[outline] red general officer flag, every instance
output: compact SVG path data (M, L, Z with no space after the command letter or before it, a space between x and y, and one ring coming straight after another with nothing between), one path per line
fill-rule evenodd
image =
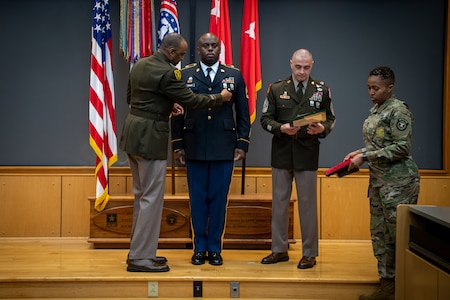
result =
M221 53L219 59L220 63L232 65L232 55L231 40L230 25L228 4L228 0L212 0L210 19L210 24L209 31L217 36L221 43Z
M244 4L241 39L241 56L240 60L241 64L241 69L248 91L249 110L250 116L250 122L253 123L256 117L256 106L257 92L261 89L262 85L261 75L260 58L259 31L258 12L258 0L244 0Z
M93 10L91 49L90 93L89 112L89 116L90 144L96 154L96 166L95 170L96 184L96 198L94 208L99 211L103 210L109 200L108 183L108 170L111 165L117 161L117 150L114 87L112 61L112 38L109 7L109 0L95 0Z

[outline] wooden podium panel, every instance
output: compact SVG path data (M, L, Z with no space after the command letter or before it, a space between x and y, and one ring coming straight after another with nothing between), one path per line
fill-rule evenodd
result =
M226 224L224 238L224 248L241 248L264 249L270 249L271 243L271 225L272 203L272 198L271 194L248 194L244 195L229 195L229 199ZM289 224L288 231L289 243L295 243L293 228L293 219L294 199L291 199L289 207Z
M224 248L270 249L271 239L271 207L272 203L270 194L253 194L249 195L229 195L226 225L224 237ZM129 194L112 195L104 210L99 212L94 209L95 197L89 197L90 205L90 235L88 241L93 244L95 248L129 248L131 230L133 219L133 206L134 196ZM189 195L165 195L159 242L159 248L192 248L192 236L190 220ZM289 243L295 243L293 236L293 209L295 200L291 199L289 210Z
M120 195L112 195L104 210L99 212L94 209L95 197L89 197L90 205L90 235L88 242L93 243L95 248L129 248L130 237L133 219L133 208L134 196L129 194L124 194ZM162 248L171 245L180 248L186 248L186 244L191 243L190 216L189 203L186 196L165 195L159 242Z

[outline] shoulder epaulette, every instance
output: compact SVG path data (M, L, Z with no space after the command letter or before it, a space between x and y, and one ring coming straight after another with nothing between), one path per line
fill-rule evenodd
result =
M312 79L311 84L316 85L324 85L326 84L322 81L318 80L313 80Z
M276 81L271 84L279 83L287 80L285 79L280 79Z
M238 70L241 70L233 65L223 64L221 64L224 66L232 69L240 71Z
M196 63L193 63L189 64L182 68L182 70L188 69L196 66L198 64Z

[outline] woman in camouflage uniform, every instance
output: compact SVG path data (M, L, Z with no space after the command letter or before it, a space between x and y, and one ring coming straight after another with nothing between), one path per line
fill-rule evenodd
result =
M370 177L368 193L370 200L370 225L371 237L374 254L378 262L378 271L380 278L380 288L369 296L362 295L359 299L365 300L374 299L395 299L395 252L396 230L396 208L398 204L416 204L420 187L420 178L418 168L410 155L413 117L407 105L392 94L395 81L394 71L387 67L379 67L370 71L368 79L368 93L374 105L371 109L370 114L363 124L363 136L365 147L349 153L344 159L352 159L348 169L361 166L364 162L368 163Z

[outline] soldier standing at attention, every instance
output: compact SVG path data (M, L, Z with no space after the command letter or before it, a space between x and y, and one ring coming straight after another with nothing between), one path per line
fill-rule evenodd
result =
M209 264L218 266L223 264L221 253L228 201L228 194L234 167L234 162L245 158L249 145L250 127L248 103L245 82L239 69L219 63L219 58L221 51L220 41L217 36L211 33L205 33L199 38L197 49L201 61L190 65L182 70L182 75L188 88L197 93L214 94L225 88L233 92L233 96L231 100L220 107L212 109L197 109L185 108L185 114L172 118L172 147L175 152L175 158L186 165L186 169L189 193L191 218L193 231L194 253L191 259L192 264L197 265L204 264L207 259Z
M293 53L290 63L292 73L288 78L274 83L269 88L263 107L263 112L260 120L262 127L273 135L271 155L272 177L272 242L271 247L272 253L262 259L261 264L271 264L289 260L288 251L288 236L289 206L292 189L292 183L294 178L296 183L302 242L302 250L303 256L297 265L300 270L314 267L318 253L317 179L317 171L318 167L320 138L326 137L332 130L335 122L335 118L332 106L330 90L323 82L312 79L310 75L314 61L311 53L305 49L299 49ZM303 126L291 126L290 122L298 115L314 112L318 110L324 110L326 114L326 120Z
M370 174L368 193L370 201L370 227L371 237L374 254L378 262L378 271L380 278L380 288L369 296L361 295L360 300L395 299L395 252L396 230L396 209L398 204L417 204L420 186L420 178L418 168L410 155L412 131L413 116L405 103L397 99L393 94L395 79L393 71L388 67L379 67L370 71L368 79L368 90L370 98L374 104L370 111L370 115L365 121L363 127L363 136L365 147L352 152L346 155L345 159L351 159L349 170L367 162Z

